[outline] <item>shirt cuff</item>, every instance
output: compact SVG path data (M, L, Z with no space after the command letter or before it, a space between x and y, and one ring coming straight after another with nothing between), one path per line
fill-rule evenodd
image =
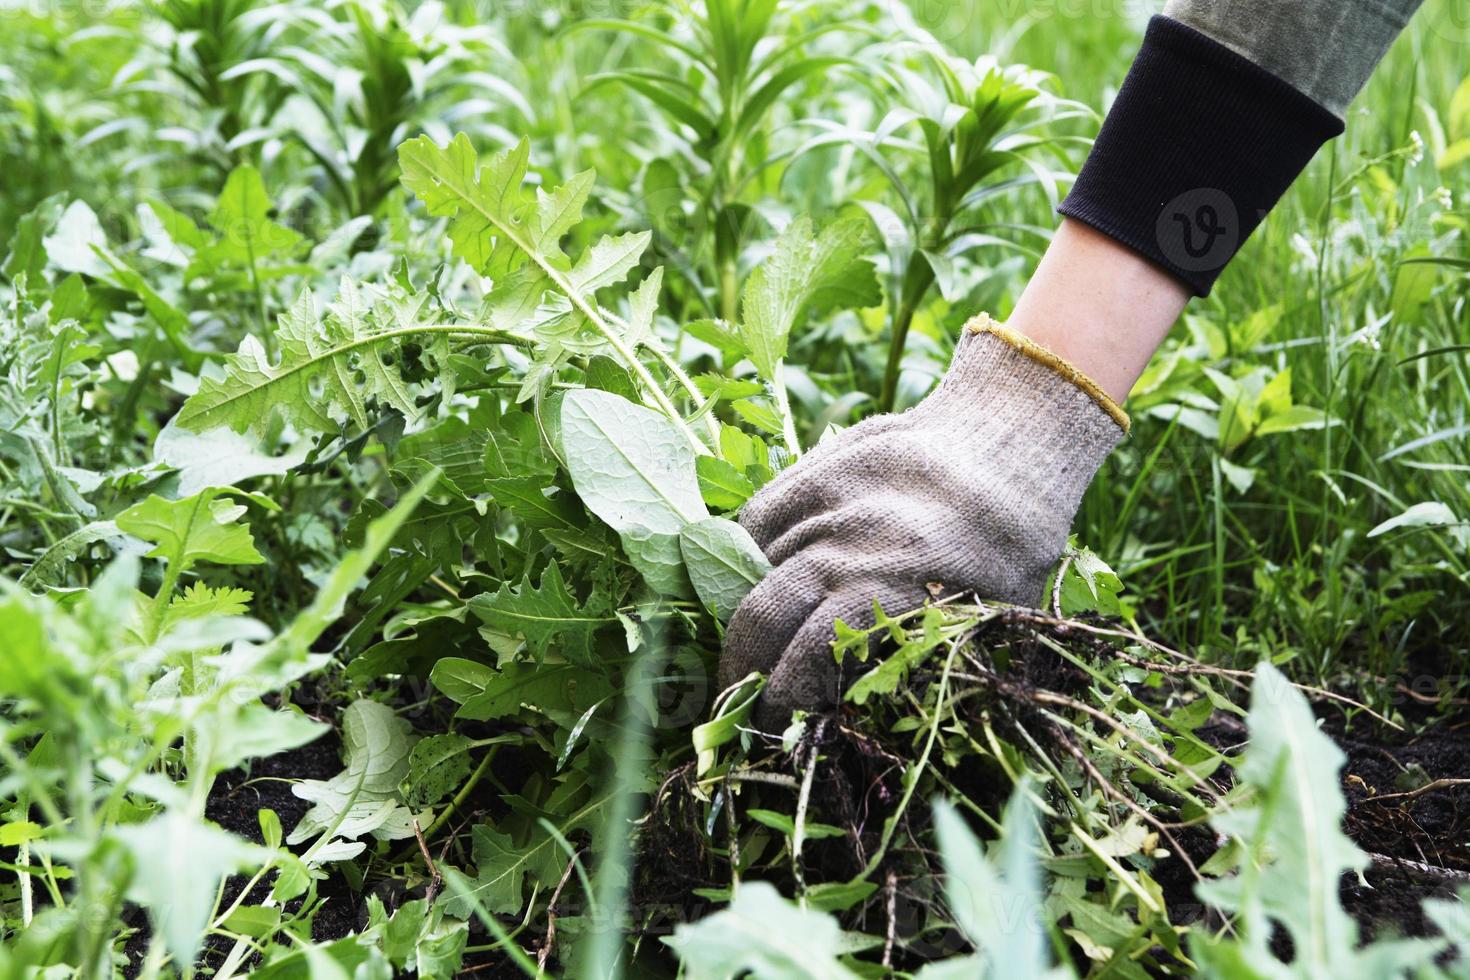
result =
M1143 43L1072 190L1057 210L1094 228L1144 256L1188 285L1196 295L1207 296L1216 278L1324 142L1342 133L1344 124L1334 114L1276 76L1196 30L1162 15L1151 18Z

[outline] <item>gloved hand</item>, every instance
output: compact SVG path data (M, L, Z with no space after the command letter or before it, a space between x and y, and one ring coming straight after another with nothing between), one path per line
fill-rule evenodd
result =
M729 624L718 678L724 688L754 670L770 675L755 717L763 731L781 731L795 708L818 709L835 703L843 682L831 648L835 618L858 629L873 625L872 600L894 615L917 607L930 595L974 591L983 598L1037 605L1048 570L1064 549L1071 521L1095 472L1126 431L1129 419L1095 384L1050 352L981 314L967 324L945 379L925 400L905 413L873 417L824 441L753 497L738 516L775 568L741 603Z

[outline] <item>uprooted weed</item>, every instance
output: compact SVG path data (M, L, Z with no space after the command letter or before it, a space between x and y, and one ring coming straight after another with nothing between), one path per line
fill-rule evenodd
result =
M1194 885L1232 867L1209 817L1239 800L1234 768L1247 741L1237 702L1245 702L1251 673L1210 666L1100 620L1070 620L1022 609L955 603L879 626L897 645L888 662L909 661L890 694L806 718L778 738L744 729L741 747L728 746L717 764L690 763L670 774L652 800L641 838L634 907L678 905L675 920L695 918L744 879L769 879L810 907L838 913L846 930L884 938L880 961L890 968L911 969L965 947L945 902L941 860L932 838L930 798L944 796L961 808L981 835L996 836L1002 807L1018 786L1029 787L1045 828L1043 862L1052 883L1047 901L1055 950L1066 950L1076 964L1124 955L1155 975L1190 971L1182 940L1192 927L1230 928L1227 919L1198 900ZM1385 802L1370 801L1359 771L1370 754L1348 741L1349 828L1371 854L1376 891L1344 876L1341 898L1371 936L1388 931L1420 935L1434 931L1417 909L1423 897L1448 895L1460 877L1451 838L1421 852L1415 874L1390 867L1408 838L1386 856L1371 838L1384 824L1415 819L1401 807L1454 786L1438 785ZM1339 691L1300 686L1319 711L1339 720L1351 712L1379 732L1395 727ZM1455 808L1455 796L1434 806Z

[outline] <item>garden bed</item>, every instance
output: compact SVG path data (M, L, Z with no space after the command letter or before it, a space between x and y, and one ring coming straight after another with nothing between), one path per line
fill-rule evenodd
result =
M1346 693L1314 696L1315 712L1347 757L1338 781L1347 803L1344 828L1371 860L1363 875L1343 874L1338 895L1367 940L1439 935L1422 910L1426 899L1451 899L1470 882L1470 786L1462 778L1470 764L1465 711L1446 716L1412 734L1383 724L1353 707ZM904 770L915 752L910 738L879 733L891 707L875 703L812 717L791 751L756 740L739 766L726 774L727 785L741 784L740 808L793 815L806 795L805 822L846 832L807 841L802 855L800 888L820 890L858 877L882 842L884 823L902 801ZM1088 667L1101 666L1119 633L1103 621L1071 622L1019 611L986 624L968 641L985 676L969 675L972 721L997 728L1011 744L1031 744L1060 764L1077 758L1077 744L1040 713L1042 705L1088 706ZM630 905L646 915L633 934L657 941L718 908L716 896L730 884L727 825L710 819L709 792L690 762L671 773L646 803L636 840L637 860ZM891 852L868 876L889 883L843 911L842 920L853 930L895 936L894 967L908 968L965 946L959 933L915 943L940 868L927 841L932 831L924 809L905 815ZM307 745L221 775L210 796L206 816L228 830L260 843L259 808L274 809L288 834L309 806L290 789L299 779L328 779L342 768L341 739L332 731ZM1176 927L1220 929L1226 921L1195 894L1200 869L1219 853L1222 837L1200 820L1182 821L1181 798L1156 785L1138 796L1170 838L1148 867ZM335 873L320 888L310 936L322 944L369 928L368 895L389 909L440 888L426 874L378 876L370 872L352 885ZM970 756L953 765L935 764L936 778L970 805L998 816L1012 783L996 760ZM430 843L440 861L469 860L468 831L478 822L494 823L506 808L487 782L468 799L443 837ZM1247 727L1230 712L1214 710L1192 732L1227 758L1237 759L1249 742ZM465 957L463 975L490 977L519 975L513 962L492 950ZM134 972L147 946L148 923L135 915L138 931L127 947ZM1143 693L1143 700L1162 706L1177 694L1177 673L1164 672L1170 683ZM919 698L938 676L921 666L908 677L903 688ZM515 790L517 759L496 766L496 782ZM230 943L208 943L200 966L217 965ZM779 862L765 871L785 888L798 886ZM1279 930L1272 941L1279 956L1291 960L1291 939ZM1209 783L1226 795L1233 782L1227 765ZM495 936L472 925L470 945L494 945ZM993 665L995 650L1005 650L1005 670L991 673L978 660ZM245 878L227 880L224 902L231 902ZM525 944L536 953L546 940L534 937ZM1102 773L1078 771L1084 785ZM269 892L262 883L252 902ZM554 946L546 962L558 964Z

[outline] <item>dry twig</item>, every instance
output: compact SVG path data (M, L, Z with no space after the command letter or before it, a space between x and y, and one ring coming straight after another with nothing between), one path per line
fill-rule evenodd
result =
M556 935L556 904L582 852L577 850L570 859L548 903L546 915L547 925L545 936L537 955L537 967L544 973L547 961L554 947Z
M1439 778L1410 791L1370 796L1369 800L1373 802L1381 802L1392 799L1400 799L1409 800L1434 791L1466 785L1470 785L1470 778Z
M418 846L430 876L430 882L426 890L426 901L431 905L442 886L443 878L434 859L428 850L424 834L416 817L412 823L413 829Z

